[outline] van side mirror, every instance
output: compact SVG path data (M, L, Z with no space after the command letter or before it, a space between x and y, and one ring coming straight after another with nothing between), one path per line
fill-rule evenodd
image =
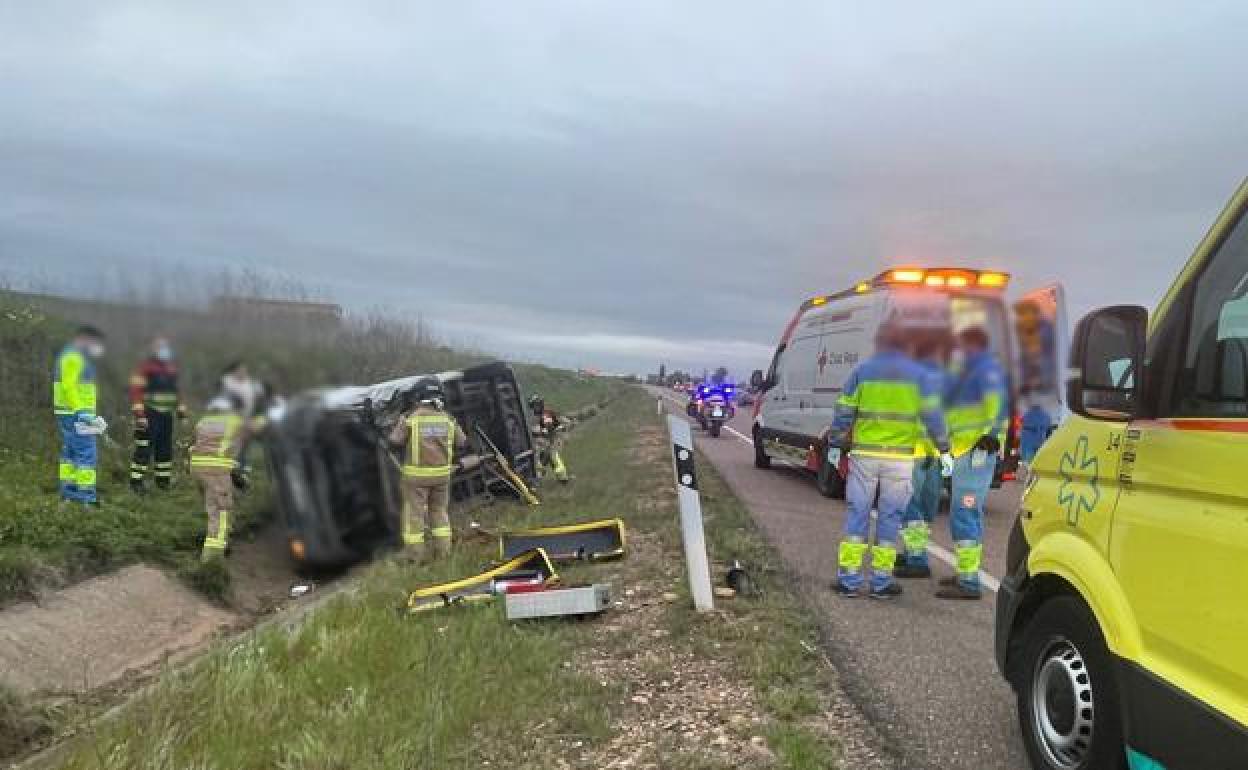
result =
M761 390L765 383L764 375L761 369L756 369L751 373L749 382L752 389L757 390Z
M1085 417L1104 420L1129 420L1140 412L1139 398L1147 331L1147 310L1139 306L1120 305L1099 309L1085 316L1076 327L1071 350L1071 369L1067 382L1067 405L1072 411Z

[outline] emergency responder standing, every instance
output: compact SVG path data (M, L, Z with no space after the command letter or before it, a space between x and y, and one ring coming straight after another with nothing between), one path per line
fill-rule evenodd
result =
M563 433L566 427L556 412L546 407L543 398L537 394L530 396L528 404L537 422L534 433L537 440L539 461L538 466L539 477L549 470L560 483L567 483L570 478L561 454Z
M903 593L893 578L901 514L911 496L914 451L925 430L942 455L942 464L949 465L946 430L937 382L902 350L904 341L901 328L885 323L876 334L877 353L853 370L837 403L835 420L828 430L829 461L839 463L839 450L849 448L849 465L846 495L847 509L844 536L838 548L838 576L834 590L846 597L858 597L864 581L862 573L867 552L871 510L878 494L878 514L875 546L871 546L872 568L869 596L887 600Z
M940 452L931 438L924 433L916 446L911 498L904 512L901 536L904 550L894 576L900 578L930 578L927 548L930 537L931 525L939 507L944 487L944 478ZM924 338L915 346L915 359L942 397L946 389L946 369L952 344L948 335Z
M175 413L179 420L186 417L186 408L179 397L178 374L171 344L167 338L157 336L151 343L148 354L136 367L129 380L129 393L134 424L134 439L135 445L130 468L130 485L135 494L145 493L145 479L150 465L154 465L155 485L161 489L168 489L172 479Z
M943 580L937 597L949 599L979 599L981 595L979 574L982 561L983 509L1005 438L1007 415L1006 383L1000 365L991 351L987 332L979 327L970 327L958 334L957 343L963 359L960 371L951 377L946 399L951 449L954 458L950 508L951 536L955 546L956 576Z
M244 361L236 360L228 365L223 371L219 383L221 391L235 401L239 405L240 413L243 419L250 422L264 410L264 385L252 378ZM231 474L231 480L235 488L240 491L246 491L250 485L251 466L249 460L251 441L246 439L240 447L235 468Z
M468 445L467 436L454 417L444 411L442 384L436 377L426 377L417 382L411 397L417 404L395 426L388 438L395 448L406 453L401 469L403 501L401 529L405 556L414 561L422 561L426 555L425 530L429 529L436 555L442 558L451 552L452 530L449 518L450 484L456 450L464 450Z
M241 405L238 399L223 393L210 400L205 408L205 413L196 423L190 455L191 472L203 495L207 524L201 559L208 561L223 558L228 544L234 498L231 474L236 466L239 451L254 428L243 416Z
M94 327L85 325L78 328L72 341L57 354L54 366L53 387L54 410L61 437L61 450L57 471L61 500L98 506L96 437L107 429L106 423L97 413L96 361L104 354L104 335Z

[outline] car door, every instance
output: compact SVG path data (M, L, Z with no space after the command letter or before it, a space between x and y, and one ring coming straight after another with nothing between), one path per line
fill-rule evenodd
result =
M1153 418L1131 422L1126 433L1120 476L1123 484L1111 535L1111 562L1141 630L1141 665L1153 676L1248 725L1248 441L1248 222L1244 215L1247 187L1202 246L1209 256L1195 259L1185 282L1152 325L1144 387L1144 405ZM1169 712L1159 725L1186 735L1181 717ZM1154 693L1128 692L1140 704L1155 703ZM1161 713L1156 709L1134 715L1139 720L1155 718ZM1139 687L1152 680L1136 678Z

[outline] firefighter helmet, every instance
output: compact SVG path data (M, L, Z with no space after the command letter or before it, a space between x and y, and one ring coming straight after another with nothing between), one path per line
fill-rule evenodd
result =
M424 377L417 382L414 389L415 400L419 403L426 404L432 404L440 406L444 398L444 391L440 380L435 377Z

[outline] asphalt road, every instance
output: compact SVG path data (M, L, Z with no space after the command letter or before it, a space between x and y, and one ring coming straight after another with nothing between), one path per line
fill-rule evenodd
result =
M744 408L716 440L695 429L697 448L712 463L750 510L797 580L800 592L819 617L829 658L836 667L851 699L874 724L904 768L987 770L1028 768L1016 723L1013 693L997 672L993 656L994 591L988 590L980 602L936 600L936 579L954 572L940 557L932 559L933 579L901 581L906 593L894 602L843 599L828 588L836 572L836 550L844 520L844 502L821 497L808 473L775 465L768 471L754 468L750 410ZM993 586L1003 574L1006 544L1018 496L1016 484L1008 483L990 496L985 524L985 585ZM947 554L952 550L946 513L933 524L935 544ZM683 414L684 403L663 392L668 413Z

